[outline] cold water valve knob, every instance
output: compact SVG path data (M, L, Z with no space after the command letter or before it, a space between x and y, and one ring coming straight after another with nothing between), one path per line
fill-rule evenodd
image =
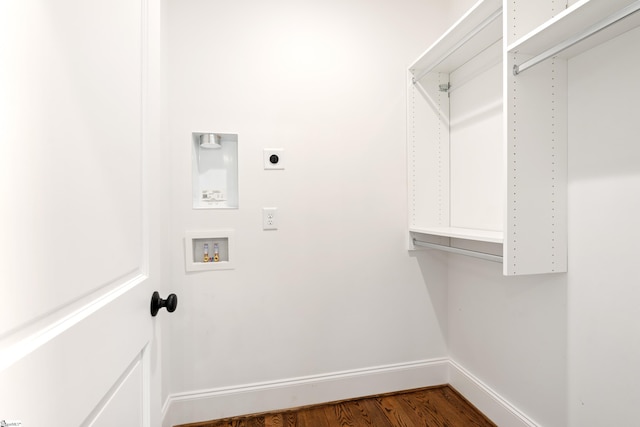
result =
M166 308L168 312L172 312L176 310L177 306L177 297L175 294L171 294L165 299L161 299L159 294L156 290L152 296L150 308L151 315L155 317L161 308Z

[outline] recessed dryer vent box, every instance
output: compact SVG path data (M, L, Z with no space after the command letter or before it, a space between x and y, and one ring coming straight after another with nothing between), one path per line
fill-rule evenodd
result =
M194 209L233 209L238 207L238 134L233 134L210 132L193 132L192 137L192 196Z
M234 230L211 230L209 231L186 232L185 237L185 267L188 272L198 271L221 270L234 269L233 260L233 242Z

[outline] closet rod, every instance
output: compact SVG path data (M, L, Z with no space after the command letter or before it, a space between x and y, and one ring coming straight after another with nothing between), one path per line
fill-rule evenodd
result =
M415 84L434 69L445 60L490 24L496 19L502 15L502 7L494 12L468 33L434 63L416 76L413 77L412 82Z
M514 65L512 74L517 75L529 68L534 66L543 61L567 49L585 39L601 31L623 19L640 10L640 1L637 1L624 8L593 25L589 27L584 31L568 39L530 59L519 65Z
M448 246L420 241L416 239L413 239L413 243L415 246L419 246L463 255L479 258L490 261L494 262L503 263L503 257L501 256L489 254L481 252Z

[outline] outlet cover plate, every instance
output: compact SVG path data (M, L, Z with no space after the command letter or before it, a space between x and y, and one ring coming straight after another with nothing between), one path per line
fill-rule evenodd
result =
M263 230L278 230L277 215L277 208L262 208L263 216Z

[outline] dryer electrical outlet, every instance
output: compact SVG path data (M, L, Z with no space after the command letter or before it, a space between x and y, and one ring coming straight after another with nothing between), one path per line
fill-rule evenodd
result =
M278 148L279 149L272 148L264 149L264 153L263 157L265 170L284 170L284 149Z

